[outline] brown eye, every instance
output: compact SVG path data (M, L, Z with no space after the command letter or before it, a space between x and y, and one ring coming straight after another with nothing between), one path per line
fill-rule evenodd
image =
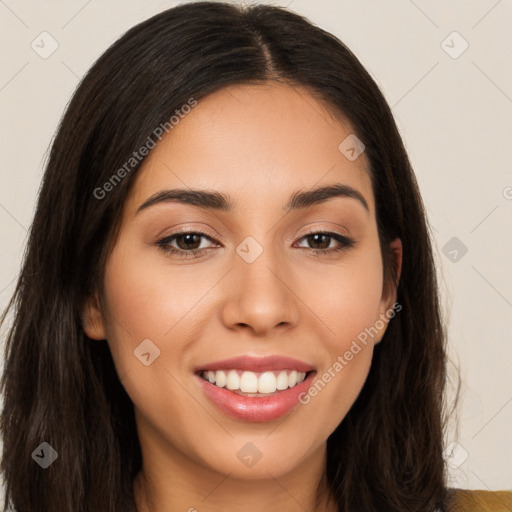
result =
M179 249L184 250L194 250L199 248L201 241L202 235L197 234L193 233L186 233L175 237L176 242Z
M312 245L312 248L325 249L329 248L332 237L322 233L315 234L309 235L307 237L308 244Z
M318 251L320 253L325 253L345 250L355 245L355 241L347 237L337 233L325 232L314 232L304 236L299 240L305 240L309 247L300 246L298 247L308 248L314 251ZM334 241L334 246L330 244Z
M156 242L156 245L164 251L170 253L185 257L196 256L200 255L211 247L208 247L208 243L203 244L203 240L213 242L213 239L204 233L200 232L180 232L167 236Z

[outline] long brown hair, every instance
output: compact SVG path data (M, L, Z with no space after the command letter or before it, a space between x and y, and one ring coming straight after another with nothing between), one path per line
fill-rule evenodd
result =
M261 5L242 7L216 2L196 2L173 7L132 28L106 51L84 77L66 111L52 145L17 286L1 322L12 308L13 322L7 336L4 374L1 383L4 400L0 426L4 444L1 466L5 482L5 506L21 512L81 512L90 511L123 512L135 510L132 481L141 468L141 453L135 427L133 405L117 376L106 340L92 343L81 327L81 313L85 298L101 285L104 266L118 229L121 209L140 164L135 165L103 198L96 193L148 138L157 142L154 131L192 97L197 100L227 85L278 80L305 88L329 106L335 115L342 113L350 122L369 158L386 287L397 280L388 242L399 236L403 244L403 264L396 297L403 309L391 320L382 342L376 346L370 374L355 404L327 441L327 478L341 511L432 511L441 505L445 495L444 463L442 456L443 415L442 404L445 381L445 332L441 317L430 235L417 183L391 112L379 88L351 51L339 40L298 15L278 7ZM44 471L30 455L44 441L58 452L58 460Z

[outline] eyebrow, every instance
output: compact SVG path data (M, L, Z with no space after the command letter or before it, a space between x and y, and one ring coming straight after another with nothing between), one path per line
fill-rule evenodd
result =
M136 214L143 210L160 203L173 202L177 202L191 205L206 209L210 209L229 212L234 209L234 203L229 196L219 192L213 191L194 189L172 189L159 191L147 199L137 210ZM326 186L306 191L297 191L292 194L286 206L286 211L301 209L322 203L332 198L339 197L351 198L357 200L369 213L369 206L363 195L355 189L347 185L338 183L328 186Z

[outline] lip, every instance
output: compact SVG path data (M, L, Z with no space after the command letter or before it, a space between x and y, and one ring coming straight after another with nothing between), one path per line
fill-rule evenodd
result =
M306 392L311 385L317 371L313 371L307 374L305 381L291 388L277 392L273 395L262 397L248 397L234 393L226 388L221 388L207 381L198 375L195 375L206 396L224 413L236 419L251 422L268 422L279 418L291 412L293 408L299 404L299 395Z
M299 403L299 395L306 392L311 385L317 372L311 365L291 358L279 356L259 357L242 356L211 363L198 367L195 373L196 378L205 395L219 410L235 419L251 422L268 422L279 418L291 412ZM249 397L235 393L225 388L221 388L202 378L201 372L211 370L227 370L236 369L255 372L284 370L288 369L301 371L307 373L305 380L296 386L277 392L273 395L261 397Z
M259 357L251 356L240 356L213 362L199 366L193 371L197 374L203 371L208 371L238 369L245 371L259 372L285 370L295 370L307 373L316 369L311 365L299 360L284 356L274 355L272 356L263 356Z

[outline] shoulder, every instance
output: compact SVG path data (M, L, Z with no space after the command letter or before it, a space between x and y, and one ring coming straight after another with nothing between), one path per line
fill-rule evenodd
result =
M445 505L446 512L508 512L512 511L512 490L508 491L494 491L476 490L454 489L448 489Z

